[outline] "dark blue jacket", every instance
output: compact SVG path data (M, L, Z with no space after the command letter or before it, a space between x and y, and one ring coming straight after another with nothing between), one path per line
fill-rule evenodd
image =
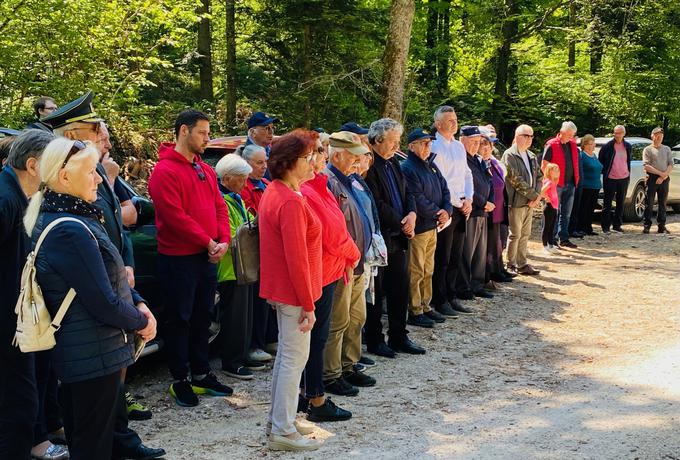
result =
M472 206L472 211L469 217L487 217L487 212L483 209L487 202L494 203L494 193L492 177L485 164L478 155L474 156L467 154L467 161L473 177L474 191Z
M57 218L67 216L77 218L84 222L96 237L96 243L82 225L74 222L64 222L53 228L43 242L36 260L37 280L42 290L49 311L54 316L69 289L74 288L77 294L62 322L62 326L55 335L57 345L52 351L52 363L59 380L65 383L79 382L111 374L133 363L134 336L131 332L145 327L148 321L137 309L134 304L142 300L128 285L124 265L118 250L112 243L101 224L93 219L66 213L46 213L40 213L32 235L34 247L43 228Z
M0 173L0 339L2 347L10 347L16 328L17 317L14 311L20 289L20 283L21 273L27 257L29 240L24 229L22 220L28 203L26 196L20 186L15 174L11 168L5 167Z
M104 227L110 239L121 255L125 265L134 267L134 259L131 239L128 232L123 228L120 202L109 182L105 171L102 164L98 162L97 167L97 171L103 179L98 187L97 194L97 200L95 204L103 212L104 218Z
M603 145L598 154L598 159L603 166L602 173L604 179L608 178L612 167L615 154L615 140L613 139ZM631 169L632 151L632 145L624 139L623 143L627 153L627 163L629 174Z
M400 164L408 186L415 199L417 216L415 229L415 233L419 234L437 228L437 212L443 208L451 216L453 209L447 184L440 171L433 161L437 154L433 153L424 161L412 151L408 151L407 159Z

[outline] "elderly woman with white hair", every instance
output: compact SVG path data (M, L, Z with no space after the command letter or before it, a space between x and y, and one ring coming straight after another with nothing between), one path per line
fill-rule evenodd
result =
M253 373L245 365L250 346L251 333L253 318L253 297L254 293L252 284L243 285L237 282L232 256L230 249L220 261L217 268L218 290L220 294L219 314L221 326L219 338L219 347L223 371L229 376L240 379L253 379ZM232 239L241 225L254 219L239 193L244 187L245 183L253 169L243 158L234 154L226 154L216 165L216 173L219 180L218 184L229 212L229 222Z

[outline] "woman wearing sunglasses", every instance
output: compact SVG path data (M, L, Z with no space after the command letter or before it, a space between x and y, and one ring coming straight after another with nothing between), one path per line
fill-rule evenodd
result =
M101 211L93 204L97 198L97 186L102 180L96 170L99 154L93 145L58 137L47 146L40 160L41 188L31 199L24 221L25 226L35 245L44 229L52 222L61 217L69 217L79 220L59 223L46 235L36 259L37 280L41 287L48 310L54 316L71 287L77 293L63 319L60 329L55 333L56 345L52 352L52 364L63 388L64 400L64 422L71 459L111 458L116 403L121 382L120 371L133 363L134 330L146 340L151 340L156 332L155 320L141 298L130 289L123 261L101 224Z

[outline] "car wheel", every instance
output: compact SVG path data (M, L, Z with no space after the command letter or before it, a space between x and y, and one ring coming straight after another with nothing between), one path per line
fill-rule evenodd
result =
M637 222L642 221L646 205L646 191L642 184L638 184L635 189L630 203L627 203L624 207L623 217L626 221Z

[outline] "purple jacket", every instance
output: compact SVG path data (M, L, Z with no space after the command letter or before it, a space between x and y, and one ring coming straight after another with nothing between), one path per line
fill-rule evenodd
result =
M495 203L495 208L491 215L493 223L502 223L505 219L505 207L506 205L504 193L505 188L504 171L496 159L492 157L489 161L490 165L490 169L492 176L492 182L494 190Z

